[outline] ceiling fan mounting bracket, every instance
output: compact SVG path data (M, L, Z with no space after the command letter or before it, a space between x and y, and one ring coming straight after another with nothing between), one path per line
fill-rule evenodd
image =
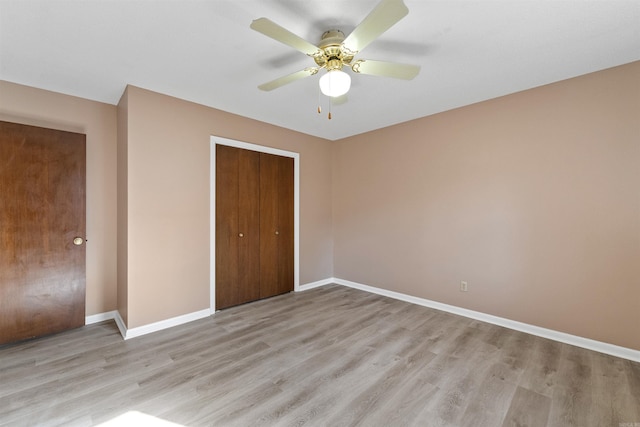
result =
M326 31L322 34L321 39L319 46L320 49L324 49L326 47L334 45L341 45L345 38L345 34L341 31L336 29L331 29Z

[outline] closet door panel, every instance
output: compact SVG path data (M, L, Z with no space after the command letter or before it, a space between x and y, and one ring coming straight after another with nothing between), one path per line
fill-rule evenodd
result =
M239 195L239 151L230 147L216 145L216 152L216 275L216 310L237 304L238 296L237 286L238 280L238 221L239 209L238 205Z
M261 281L260 294L261 298L282 294L293 290L293 235L294 231L293 222L293 159L285 157L261 153L260 162L260 204L261 246L260 255Z
M260 156L258 152L239 149L239 197L238 204L239 208L238 219L238 261L239 265L238 278L238 303L242 303L255 300L260 298L260 210L259 201L260 187L259 182Z
M278 224L278 177L279 173L277 156L261 153L260 156L260 297L265 298L279 294L278 275L278 241L279 235Z
M293 291L294 285L294 159L286 157L278 157L278 183L277 187L279 192L278 199L278 226L279 234L277 235L278 261L277 267L278 271L278 288L277 290L278 294Z

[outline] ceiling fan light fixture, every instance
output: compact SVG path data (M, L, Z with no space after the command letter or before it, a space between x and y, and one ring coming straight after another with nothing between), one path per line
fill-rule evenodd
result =
M345 94L350 90L351 78L346 72L336 69L327 71L320 79L319 82L320 89L323 94L330 97L337 97Z

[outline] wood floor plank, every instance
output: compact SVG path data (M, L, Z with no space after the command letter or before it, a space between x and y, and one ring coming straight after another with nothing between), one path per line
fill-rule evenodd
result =
M433 370L427 370L427 375L432 375L431 381L440 388L439 392L432 400L428 402L425 411L431 417L443 425L459 425L467 407L471 402L471 396L476 393L486 374L491 364L491 358L485 358L483 354L479 353L466 359L442 354L432 362Z
M620 425L630 422L629 420L640 420L640 403L634 396L629 380L632 376L627 368L629 362L606 354L590 353L593 370L593 403L598 406L598 410L593 412L592 421L602 425ZM623 419L620 414L626 414Z
M427 365L426 363L417 371L413 377L408 377L404 383L396 388L395 393L387 393L383 401L365 415L358 421L357 425L364 426L379 424L382 419L390 426L425 426L429 425L429 421L435 420L435 417L426 416L424 412L428 402L432 400L439 393L440 389L436 386L426 381L421 372Z
M480 384L475 389L473 393L469 395L469 402L461 419L460 424L462 426L473 427L479 425L491 425L496 426L501 425L517 388L516 381L512 381L510 368L503 361L497 361L491 365Z
M554 387L550 412L550 421L551 425L582 426L594 425L594 414L597 410L597 402L593 402L594 380L590 357L591 353L579 348L571 346L563 346L558 371L557 381Z
M547 425L549 415L551 400L549 397L540 394L526 389L522 387L518 387L510 405L502 426L505 427L543 427Z
M556 384L561 355L563 344L543 338L536 337L535 344L526 360L525 370L521 379L520 385L529 390L551 397Z
M406 355L398 354L399 358L392 368L388 370L382 378L370 385L358 395L351 400L345 400L347 409L339 412L334 422L329 418L330 425L356 425L365 426L374 424L381 419L390 420L395 417L398 422L400 408L405 405L404 401L395 398L406 387L411 384L413 380L423 366L429 363L436 355L429 351L428 341L423 343L412 343L409 348L411 352ZM403 415L408 421L414 418L405 412ZM429 385L426 390L434 391L436 387ZM345 417L344 413L348 410L349 417ZM426 387L426 383L421 383L422 387ZM419 388L414 388L414 392L418 392Z
M105 322L45 338L0 348L0 426L94 426L132 410L190 427L215 426L440 426L594 426L640 424L640 364L435 310L336 285L330 285L230 308L204 319L123 342L113 322Z

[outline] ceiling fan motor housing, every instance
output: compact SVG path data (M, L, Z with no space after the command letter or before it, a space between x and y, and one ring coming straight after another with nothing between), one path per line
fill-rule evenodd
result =
M323 33L319 46L320 52L314 56L314 60L319 67L324 67L328 70L341 70L344 64L350 64L354 57L355 53L350 51L342 45L345 38L344 34L339 30L332 29Z

